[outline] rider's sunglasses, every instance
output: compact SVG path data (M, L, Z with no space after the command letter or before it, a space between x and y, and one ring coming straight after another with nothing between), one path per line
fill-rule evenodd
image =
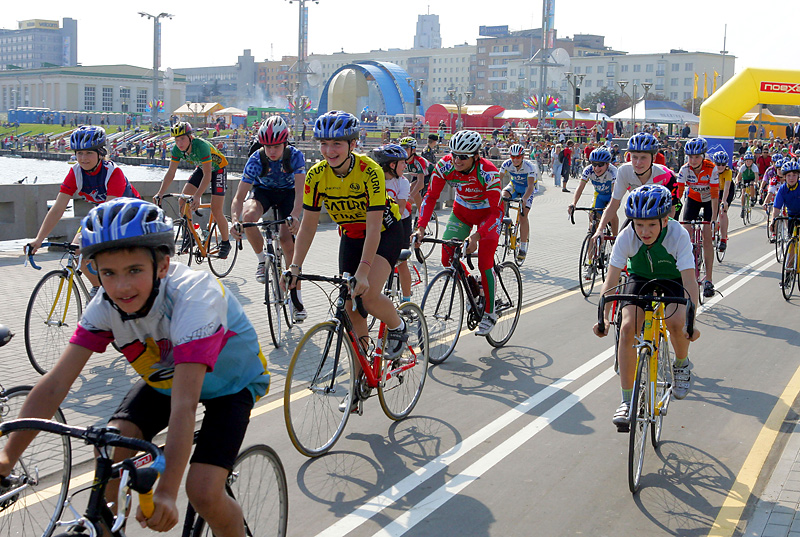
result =
M461 161L466 160L473 157L471 156L473 155L468 155L452 153L451 154L454 159L463 160Z
M594 167L602 167L606 165L608 163L594 162L590 164Z

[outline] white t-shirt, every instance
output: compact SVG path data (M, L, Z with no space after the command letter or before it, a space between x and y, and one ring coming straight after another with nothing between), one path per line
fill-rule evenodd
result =
M385 184L386 194L397 202L400 200L408 200L410 193L410 182L404 177L389 179L388 176L385 180ZM404 202L403 206L399 207L401 212L401 220L406 218L411 214L408 210L408 204Z
M634 171L632 163L627 162L618 167L616 181L615 179L612 195L612 199L621 200L627 191L637 188L646 184L662 184L668 181L672 174L665 166L658 164L653 164L650 178L647 182L643 183Z

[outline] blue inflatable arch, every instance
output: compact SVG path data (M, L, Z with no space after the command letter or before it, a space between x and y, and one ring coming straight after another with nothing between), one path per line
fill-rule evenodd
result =
M404 69L392 63L368 60L362 62L345 65L335 71L326 83L321 94L318 109L320 114L328 112L328 95L330 84L340 72L347 70L354 70L363 74L368 81L374 81L377 86L387 114L390 115L406 113L405 104L414 102L414 91L406 80L409 76ZM421 105L418 113L422 113Z

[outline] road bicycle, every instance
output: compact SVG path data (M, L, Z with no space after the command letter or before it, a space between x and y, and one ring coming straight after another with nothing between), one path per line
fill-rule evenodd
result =
M686 325L688 333L692 335L694 331L694 307L690 299L678 297L666 297L658 294L651 295L612 294L601 297L598 309L598 320L600 332L605 332L604 308L607 301L623 301L627 304L633 304L645 310L643 333L636 336L637 348L636 372L629 417L628 482L630 493L635 493L639 490L645 454L648 431L653 448L658 449L663 428L663 420L667 413L672 394L672 361L665 318L665 306L669 304L682 304L687 305Z
M298 280L332 283L338 289L338 296L331 304L333 314L330 319L314 326L303 337L294 352L287 371L284 395L284 416L290 439L299 452L309 457L316 457L329 451L341 435L352 411L362 414L364 401L371 396L372 390L376 388L383 412L392 420L402 420L410 414L420 398L426 377L429 357L428 327L419 306L410 302L402 304L397 310L406 325L408 338L400 355L390 359L383 357L388 333L384 322L380 323L376 343L370 337L360 341L356 338L351 322L345 309L354 280L346 273L339 277L327 277L312 275L299 275ZM352 304L364 318L367 314L357 296ZM356 377L354 368L356 359L361 366L361 373Z
M703 227L712 223L708 221L694 220L692 221L681 221L680 223L691 228L689 233L692 244L693 257L695 261L695 275L700 291L699 301L702 305L704 298L703 290L706 277L705 270L703 244Z
M740 217L742 218L744 226L751 223L751 218L752 208L751 199L750 195L748 191L748 187L744 186L742 189L741 202L741 206Z
M152 495L153 485L165 466L162 448L143 440L121 436L114 427L72 427L53 421L38 419L20 419L0 424L0 438L14 431L33 430L52 433L65 439L76 438L94 446L97 454L93 481L69 495L59 506L68 510L74 518L60 521L62 512L54 516L53 528L62 527L67 530L58 537L96 537L104 530L114 537L125 537L124 527L131 505L131 490L139 492L139 503L145 516L150 516L153 510ZM284 469L278 455L267 445L254 445L240 452L226 481L226 491L242 508L246 535L272 535L285 536L288 514L288 492ZM188 503L182 533L183 537L210 535L203 520ZM145 453L114 464L109 450L113 447L122 447ZM119 477L120 483L116 503L106 504L106 490L110 481ZM74 495L90 490L86 511L81 515L72 504ZM8 480L14 484L20 477L13 474ZM18 506L15 515L22 506Z
M66 242L45 242L40 246L65 250L60 262L61 268L48 271L33 289L26 309L24 327L24 339L27 356L35 370L43 375L53 367L67 345L81 318L84 304L91 300L89 290L83 280L80 257L77 253L80 246ZM35 262L33 254L26 248L25 267L29 264L36 270L42 270ZM117 345L113 344L115 349L119 351Z
M452 354L460 335L464 321L465 311L465 294L467 299L466 318L467 328L471 331L476 329L482 318L485 309L480 282L474 278L461 260L465 259L470 268L474 270L470 256L463 253L465 248L464 241L433 239L424 238L422 242L433 241L453 250L450 267L446 267L432 279L425 292L421 307L427 322L431 340L430 361L434 364L441 364ZM495 312L498 316L497 322L486 338L491 346L500 347L506 344L513 334L519 320L522 298L522 281L519 269L515 263L508 261L501 264L495 264L493 269L495 278Z
M284 219L277 219L277 210L272 208L274 220L251 223L244 223L238 224L241 228L260 227L264 240L264 250L266 258L265 265L265 277L264 302L266 309L271 338L274 346L278 348L282 345L283 335L282 323L285 322L287 330L291 330L294 322L289 303L289 295L281 279L284 256L280 243L277 239L277 231L280 225L287 224L291 221L291 217ZM241 241L239 241L237 249L241 248Z
M604 282L610 259L612 245L616 238L612 233L611 226L607 224L601 237L593 238L599 224L600 218L604 209L589 207L575 207L573 213L570 214L570 221L574 226L574 211L584 211L589 212L590 225L581 247L579 262L579 272L578 276L581 292L586 297L591 295L598 274Z
M519 260L519 252L521 244L520 231L520 222L522 214L522 199L509 199L501 198L505 205L505 213L502 221L500 233L500 239L496 252L495 257L496 263L503 263L507 258L510 251L512 254L513 260L520 268L525 260ZM515 216L511 217L511 211L515 211Z
M784 299L788 301L791 297L796 283L800 293L800 279L797 277L800 270L800 257L798 256L800 245L800 217L779 217L775 219L777 225L779 221L785 222L788 230L790 222L793 229L792 235L786 240L786 244L781 262L781 288Z
M0 481L0 535L15 535L21 537L50 537L55 526L55 522L61 514L71 472L71 447L69 437L56 440L36 437L12 469L9 479ZM0 385L0 424L18 418L22 405L33 388L29 386L19 386L7 389ZM7 344L15 334L0 324L0 346ZM66 423L63 412L58 408L53 419L60 423ZM0 450L5 446L6 439L0 435Z
M439 224L438 217L435 210L434 210L428 223L425 230L425 237L434 238L439 238ZM420 248L425 259L427 259L431 254L433 250L434 244L430 242L430 246L421 245ZM416 231L418 216L414 220L413 229Z
M399 273L399 265L406 260L411 279L411 284L410 288L411 294L411 302L417 304L421 304L426 289L428 284L428 275L426 259L419 248L415 248L413 257L411 250L405 249L401 250L398 260L389 276L383 290L384 294L390 298L397 308L403 301L403 293L401 287ZM376 318L370 314L367 319L369 329L372 330L376 322Z
M774 205L772 201L768 203L764 204L764 209L766 213L766 231L768 242L772 243L774 239L773 235L772 224L772 210Z
M235 264L239 248L232 248L226 257L220 257L220 244L222 240L220 226L214 219L213 214L209 212L209 220L207 229L201 230L201 224L193 222L193 214L198 217L204 217L199 209L210 209L211 204L201 204L198 210L192 212L190 203L194 196L183 194L168 194L163 195L162 199L157 200L160 206L166 198L175 198L179 200L178 217L174 218L173 223L175 230L175 255L180 259L186 254L188 266L194 261L201 265L206 259L212 273L220 278L227 276L232 270ZM221 224L230 227L230 223L227 221Z

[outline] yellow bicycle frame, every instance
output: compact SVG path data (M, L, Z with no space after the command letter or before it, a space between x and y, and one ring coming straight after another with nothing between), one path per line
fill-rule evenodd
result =
M648 370L649 374L648 385L649 399L649 405L656 404L648 410L652 419L658 416L663 412L665 416L669 399L668 392L662 400L656 401L659 349L655 342L662 341L664 345L669 345L668 331L665 322L665 307L663 303L655 303L653 308L646 309L642 336L637 336L638 342L636 346L639 350L650 349L649 365ZM638 369L641 352L637 352L636 372Z

